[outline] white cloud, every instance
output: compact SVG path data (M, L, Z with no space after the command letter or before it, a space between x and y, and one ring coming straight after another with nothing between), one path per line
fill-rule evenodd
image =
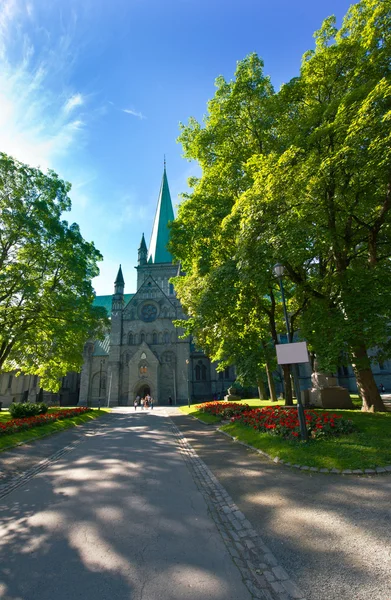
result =
M136 117L140 119L146 119L146 118L141 112L131 109L122 109L122 111L126 113Z
M83 96L79 93L77 93L70 97L67 101L64 106L64 110L66 114L70 112L75 108L84 104L84 100Z
M36 48L31 41L36 27L30 18L31 12L31 4L22 0L3 0L0 12L0 151L6 152L21 161L43 169L52 168L58 169L60 161L76 146L80 147L84 134L84 121L79 108L86 103L81 93L70 93L66 81L66 76L59 77L59 73L69 73L69 59L68 52L72 37L66 32L59 37L52 36L39 27L41 46Z

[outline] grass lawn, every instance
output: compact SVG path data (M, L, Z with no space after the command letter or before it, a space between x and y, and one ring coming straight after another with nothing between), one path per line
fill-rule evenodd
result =
M108 413L110 410L106 408L101 408L101 410L93 409L87 413L71 418L56 421L53 423L32 428L26 431L0 436L0 451L17 445L22 442L31 441L51 434L56 433L89 421ZM0 422L6 422L12 418L8 410L4 410L0 412ZM48 413L56 412L66 407L55 407L49 409ZM73 407L68 407L66 408L75 408Z
M357 426L357 432L349 435L321 440L312 440L305 444L295 441L290 441L265 433L260 433L250 428L237 424L224 424L221 429L237 439L265 452L273 457L277 457L293 464L307 465L320 468L353 469L365 469L391 465L391 413L361 413L361 401L356 396L353 400L356 410L335 410L318 412L331 412L352 420ZM186 406L186 413L204 420L205 415L196 410L194 404L190 409ZM271 405L270 401L246 400L241 402L256 406ZM218 418L208 415L210 422L219 422Z

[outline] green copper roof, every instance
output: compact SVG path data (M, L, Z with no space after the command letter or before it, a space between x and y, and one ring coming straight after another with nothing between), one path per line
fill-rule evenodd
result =
M110 340L110 335L106 334L104 339L102 340L96 340L94 343L94 347L93 356L106 356L109 354Z
M167 245L169 240L169 235L168 222L174 220L174 215L165 167L158 201L158 202L147 259L148 263L165 263L172 262L172 257L167 249Z
M94 306L104 307L106 310L109 317L110 317L111 313L112 303L112 295L105 295L101 296L97 296L94 298L93 305ZM125 306L126 306L133 296L135 294L124 294L124 302Z

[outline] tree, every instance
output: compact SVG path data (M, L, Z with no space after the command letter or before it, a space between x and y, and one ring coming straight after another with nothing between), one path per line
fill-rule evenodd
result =
M193 118L182 130L180 138L187 158L197 160L202 168L202 178L192 181L193 191L185 198L172 229L172 251L181 261L186 274L182 285L177 283L180 299L193 296L199 299L192 306L190 314L194 324L201 331L211 277L231 261L235 264L235 275L232 285L244 290L254 281L257 293L250 297L267 311L266 297L272 298L276 288L272 273L273 263L282 262L286 268L288 300L296 316L296 325L308 340L321 368L332 371L348 357L352 363L365 410L385 410L373 377L368 349L373 349L380 361L391 356L391 180L390 176L391 152L391 4L389 0L363 0L350 8L339 32L333 17L327 18L316 35L316 48L304 55L300 74L274 95L269 81L262 73L262 61L254 54L239 63L232 83L218 77L215 97L208 104L208 114L203 128ZM221 315L208 321L208 336L220 335ZM230 304L230 328L240 323L238 306ZM276 341L276 323L273 316L269 321L271 338ZM225 306L226 294L221 293L221 304Z
M68 194L71 186L60 179L52 170L45 174L39 170L20 163L1 152L0 157L0 370L20 370L27 374L39 374L42 387L55 392L59 387L59 379L69 371L78 370L82 363L83 344L91 334L99 335L106 324L104 310L92 306L94 294L90 279L99 273L97 262L103 258L94 245L83 239L76 224L70 225L60 217L64 211L70 210L71 204Z
M368 348L374 348L381 360L390 356L391 322L391 211L391 118L391 3L378 0L363 0L350 9L339 32L335 27L335 18L328 18L316 35L316 49L304 56L300 76L284 86L278 96L280 117L276 127L282 142L283 151L253 156L246 165L253 183L235 206L236 218L240 215L243 250L256 273L263 257L271 252L285 265L299 303L306 305L300 327L316 352L321 367L333 371L343 355L350 356L363 402L363 410L385 410L372 374Z
M269 318L266 313L256 314L251 309L251 316L255 320L245 336L242 323L248 323L249 313L243 313L243 298L251 299L257 288L251 287L251 294L243 289L247 284L240 279L234 247L237 230L234 223L224 224L240 194L251 185L251 178L244 168L247 160L255 153L268 152L276 142L273 132L273 90L269 79L263 75L263 62L253 53L238 64L234 80L228 83L222 76L216 79L216 95L208 104L208 114L203 128L194 118L186 125L181 125L180 140L186 157L198 161L203 171L202 178L190 181L194 191L187 196L171 229L171 251L181 263L185 276L175 280L176 293L190 318L187 324L179 323L195 336L200 346L223 365L234 362L238 365L251 362L257 366L253 376L253 382L259 378L263 366L268 369L270 393L275 394L270 358L269 343L272 336L269 327ZM260 335L257 342L253 341L255 335Z

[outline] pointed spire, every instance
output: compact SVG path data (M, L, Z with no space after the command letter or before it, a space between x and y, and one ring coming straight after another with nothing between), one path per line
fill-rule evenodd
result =
M168 223L174 219L174 213L167 179L165 157L164 160L164 170L153 228L147 259L148 263L165 263L172 262L172 257L167 249L167 245L169 240L169 232Z
M124 280L122 272L121 264L120 264L116 279L114 283L116 284L120 284L124 285Z
M145 240L144 234L143 232L142 237L140 244L139 250L143 250L147 251L146 241Z
M143 232L141 242L138 251L138 264L141 265L145 265L147 262L147 248L145 240L144 234Z
M123 297L124 291L124 286L125 284L122 272L121 265L120 265L116 279L114 283L114 295L122 295Z

